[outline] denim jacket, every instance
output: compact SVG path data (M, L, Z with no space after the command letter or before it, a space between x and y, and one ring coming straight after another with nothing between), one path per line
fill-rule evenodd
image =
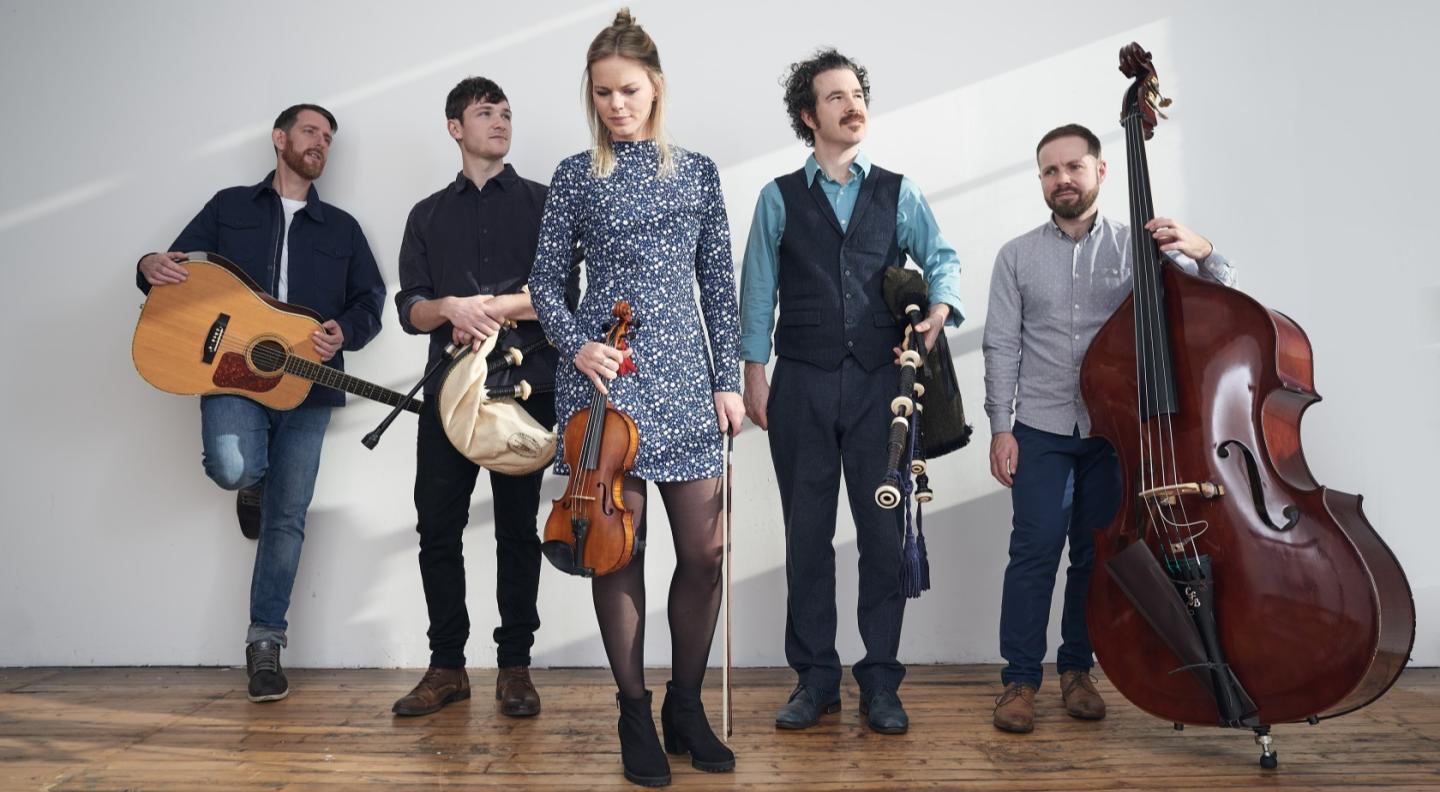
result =
M352 215L320 200L312 184L304 208L296 212L289 228L288 301L315 310L324 320L335 319L344 333L343 351L355 351L366 345L379 331L386 288L363 232ZM215 194L169 248L179 252L207 251L217 253L235 263L271 295L277 287L281 240L282 205L273 185L274 171L256 185L227 188ZM307 406L343 406L343 392L316 385L303 404ZM137 286L147 294L151 287L137 268ZM342 350L326 365L344 370Z

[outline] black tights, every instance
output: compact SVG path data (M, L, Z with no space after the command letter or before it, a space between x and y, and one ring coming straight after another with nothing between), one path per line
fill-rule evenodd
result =
M668 618L672 639L673 683L679 688L698 689L703 681L719 609L722 548L721 517L721 477L694 481L657 483L671 526L677 562L669 593ZM620 571L593 580L593 599L601 635L616 683L625 698L639 698L645 694L643 649L646 607L644 565L647 550ZM637 515L636 537L645 537L646 488L643 479L626 478L623 496L624 504Z

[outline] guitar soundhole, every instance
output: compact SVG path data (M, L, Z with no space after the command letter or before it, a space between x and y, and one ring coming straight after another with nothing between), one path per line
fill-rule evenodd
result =
M288 354L284 347L277 341L266 339L254 344L250 351L251 364L258 373L273 373L282 370Z

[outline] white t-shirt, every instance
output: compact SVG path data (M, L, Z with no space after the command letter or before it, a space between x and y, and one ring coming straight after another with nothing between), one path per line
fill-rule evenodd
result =
M282 237L282 248L276 298L282 302L288 302L288 229L295 213L306 206L306 201L286 198L282 196L281 199L285 217L285 226Z

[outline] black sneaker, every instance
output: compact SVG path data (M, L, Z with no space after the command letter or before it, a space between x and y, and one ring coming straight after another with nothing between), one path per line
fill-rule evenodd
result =
M246 663L249 680L248 691L249 700L256 703L281 700L288 696L288 682L280 663L280 645L272 640L261 640L249 644L246 649Z
M238 521L243 535L248 539L257 540L260 532L261 524L261 508L263 492L263 482L237 490L236 508Z

